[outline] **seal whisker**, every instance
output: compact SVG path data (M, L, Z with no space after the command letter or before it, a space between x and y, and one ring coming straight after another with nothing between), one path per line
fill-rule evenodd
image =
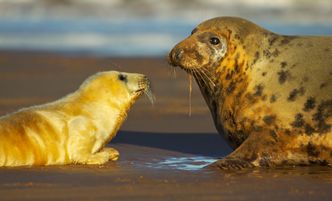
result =
M208 87L209 90L211 90L211 87L207 80L203 77L202 73L196 69L193 69L193 70L199 79L203 81L203 83L200 83L200 87L203 87L205 84L207 88Z
M176 68L170 68L172 69L168 70L168 74L173 78L176 78L177 76L176 72Z
M144 91L144 93L148 98L152 105L154 105L155 101L156 101L156 97L154 96L150 87L147 87Z
M203 71L199 70L198 70L201 75L208 84L209 90L212 91L213 91L213 90L215 86L215 85Z
M196 74L199 76L200 80L197 80L197 84L198 83L200 88L202 89L206 88L207 90L205 91L213 91L213 86L210 85L208 81L200 71L196 70ZM201 80L203 81L200 81Z
M196 83L200 86L198 87L203 87L203 86L200 81L199 79L201 79L197 72L194 70L193 69L193 74L195 78L200 78L195 80L198 82Z
M205 72L204 74L204 70L203 72L200 68L197 68L196 71L201 75L202 79L208 83L211 90L212 88L210 85L211 83L214 87L215 86L213 82L209 79L209 77Z
M214 81L210 78L211 76L211 71L210 73L207 69L201 68L199 68L199 69L211 83L213 86L214 88L215 86L215 85Z
M176 78L177 77L176 68L173 68L172 73L173 78Z
M188 73L189 87L189 108L188 115L191 116L191 113L192 109L191 111L192 106L191 102L192 98L192 73Z
M206 75L202 70L198 69L197 68L197 72L201 75L201 77L205 83L207 86L208 84L209 89L212 90L213 90L213 89L215 86L214 82L209 78L210 77Z

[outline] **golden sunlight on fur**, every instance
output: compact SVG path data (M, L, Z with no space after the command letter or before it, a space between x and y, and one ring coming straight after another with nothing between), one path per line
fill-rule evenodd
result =
M60 165L65 164L102 164L110 160L117 160L119 156L118 151L112 148L103 148L116 134L119 128L125 119L128 111L137 98L143 93L151 94L148 80L145 75L137 74L122 73L114 71L108 71L95 74L86 80L77 91L51 103L22 109L14 113L4 116L0 118L0 166Z

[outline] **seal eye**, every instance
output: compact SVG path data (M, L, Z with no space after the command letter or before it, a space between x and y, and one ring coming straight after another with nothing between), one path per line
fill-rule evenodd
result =
M119 74L118 77L119 80L123 81L127 81L127 76L122 74Z
M210 39L210 43L213 45L217 45L221 42L220 41L217 37L211 37Z

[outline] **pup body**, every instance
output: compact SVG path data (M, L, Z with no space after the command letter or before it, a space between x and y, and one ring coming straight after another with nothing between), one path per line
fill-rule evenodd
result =
M118 160L119 152L112 148L103 148L116 134L119 128L125 119L128 111L137 98L147 89L149 83L145 75L137 74L122 73L114 71L100 72L90 77L82 84L78 90L54 102L38 106L23 109L0 118L0 166L20 166L43 165L58 165L75 163L86 164L102 164L110 160Z

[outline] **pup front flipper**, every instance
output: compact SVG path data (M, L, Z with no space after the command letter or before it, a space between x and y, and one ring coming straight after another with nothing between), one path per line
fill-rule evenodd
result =
M109 161L109 160L114 161L118 160L119 156L119 152L113 148L105 148L100 151L94 154L89 155L86 159L86 161L80 161L80 163L85 164L103 164Z
M68 150L71 154L71 159L74 163L87 164L103 164L109 161L116 161L119 157L119 152L113 148L107 147L103 147L107 141L109 137L100 135L95 129L96 125L89 119L82 116L78 116L80 117L73 118L70 122L68 126L70 135L69 145L70 145Z

